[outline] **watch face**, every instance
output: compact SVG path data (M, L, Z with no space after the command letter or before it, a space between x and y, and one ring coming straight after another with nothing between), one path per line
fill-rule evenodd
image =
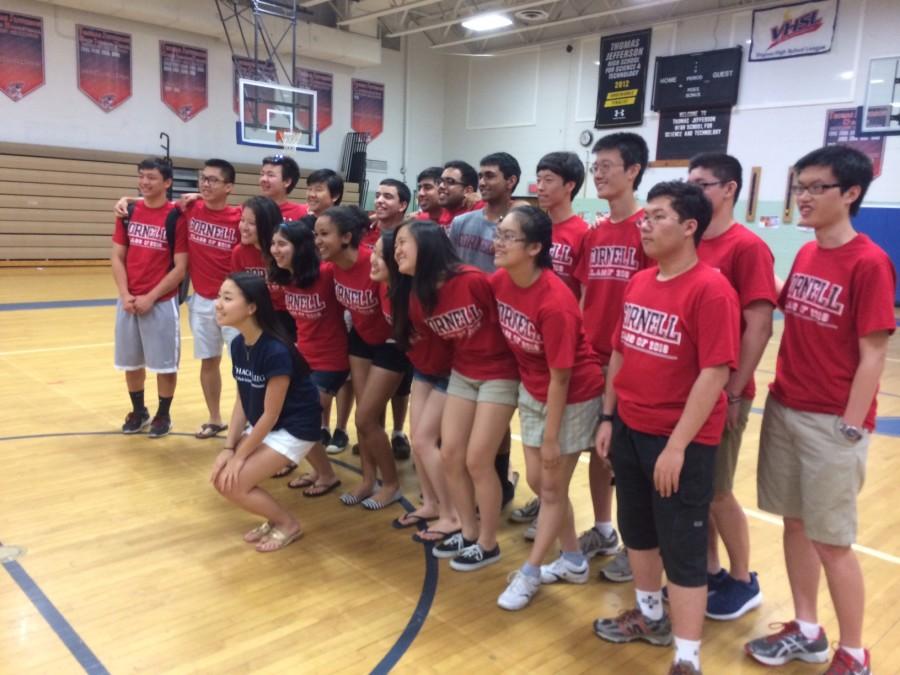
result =
M586 147L590 146L593 141L593 133L589 130L584 130L581 134L579 139L582 146Z

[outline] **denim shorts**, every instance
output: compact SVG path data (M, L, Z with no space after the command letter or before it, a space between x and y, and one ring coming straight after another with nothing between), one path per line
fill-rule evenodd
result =
M349 376L349 370L333 371L313 370L310 374L310 378L320 392L334 396L347 380Z

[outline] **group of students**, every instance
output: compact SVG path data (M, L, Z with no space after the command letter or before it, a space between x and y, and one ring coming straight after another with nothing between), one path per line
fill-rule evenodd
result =
M862 645L863 581L852 547L856 532L855 496L861 488L877 388L894 319L895 270L886 254L851 225L873 176L870 160L850 147L816 149L797 162L794 189L803 224L813 228L817 239L802 247L784 284L775 276L773 255L761 239L733 219L743 177L739 160L720 153L693 158L686 181L658 182L641 208L634 195L649 161L646 143L635 133L614 133L595 143L592 174L598 197L609 201L609 217L592 227L572 212L572 200L586 178L583 163L573 152L549 152L537 165L537 208L512 199L522 170L508 153L487 154L476 169L461 160L423 171L417 178L418 214L404 217L412 197L405 183L387 178L377 187L374 215L341 204L341 177L325 169L308 177L308 207L286 200L300 177L293 160L279 156L263 159L259 196L239 208L225 205L235 174L226 161L209 160L201 173L200 198L184 200L169 250L165 232L167 167L149 159L138 166L143 202L117 223L112 265L120 293L116 329L116 365L124 370L133 405L122 431L167 432L178 357L176 289L190 259L191 323L210 419L197 433L204 438L228 431L210 480L227 499L266 520L243 536L261 552L279 550L302 536L299 521L259 485L307 458L313 470L293 482L315 497L340 485L326 454L350 414L329 434L330 405L350 377L363 479L339 498L343 504L377 511L401 499L397 465L384 420L388 401L409 398L411 441L422 504L392 522L395 528L417 527L414 538L459 571L474 571L501 560L497 536L502 507L512 499L515 475L509 471L510 421L518 409L527 484L537 497L510 517L530 524L531 552L496 601L505 610L525 609L543 583L587 583L590 557L617 554L602 572L611 581L635 580L636 608L594 622L595 634L608 641L676 645L671 673L697 673L703 618L737 619L763 601L757 574L751 571L748 523L732 489L740 445L755 392L753 375L772 333L773 310L779 306L785 318L776 372L763 416L758 475L759 506L784 518L784 548L796 615L776 633L747 643L747 654L767 665L828 661L829 645L815 615L819 570L824 567L842 635L827 673L870 673L870 658ZM568 487L582 451L590 453L589 478L595 525L578 536ZM232 367L239 394L228 426L218 413L219 357L230 328ZM159 375L160 407L152 422L143 401L144 366ZM610 515L615 491L622 550ZM727 572L718 559L720 537L730 558ZM560 556L546 565L542 561L559 540Z

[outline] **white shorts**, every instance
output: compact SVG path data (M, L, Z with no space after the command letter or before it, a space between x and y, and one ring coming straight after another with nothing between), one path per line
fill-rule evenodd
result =
M128 371L145 368L151 372L165 374L177 372L180 358L180 326L177 299L173 298L155 303L149 312L143 315L132 314L125 311L122 306L121 300L117 301L115 325L115 349L114 364L116 369Z
M307 441L296 438L287 431L283 429L269 431L261 443L289 459L293 464L298 464L309 452L313 448L317 441ZM245 435L252 432L253 426L248 424Z
M229 345L238 331L229 327L221 327L217 324L215 316L215 301L195 293L187 301L191 329L194 339L193 353L195 358L204 359L221 357L223 342Z

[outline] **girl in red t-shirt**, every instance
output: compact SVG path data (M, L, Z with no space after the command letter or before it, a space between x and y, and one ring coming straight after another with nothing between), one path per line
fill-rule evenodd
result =
M498 225L495 236L495 263L499 269L491 279L496 298L501 329L517 361L522 383L519 390L519 412L528 484L542 502L535 540L528 559L499 598L498 605L510 611L524 608L543 583L566 581L585 584L589 576L588 563L580 549L568 494L569 484L581 452L591 449L599 418L604 380L599 359L586 340L578 302L565 282L553 273L552 243L553 226L549 217L537 208L529 206L514 208ZM562 552L560 558L548 565L541 565L543 558L559 538Z
M478 269L461 264L444 229L431 221L417 221L400 226L395 235L395 256L400 273L413 277L409 304L409 322L416 333L428 329L453 345L452 370L440 430L442 460L452 498L461 522L461 530L434 546L433 552L436 557L452 558L451 567L459 571L475 570L498 561L501 554L496 539L501 501L501 486L494 468L495 457L516 406L518 370L498 327L496 306L487 276ZM480 522L476 514L476 502L480 513Z
M322 259L333 264L336 296L338 301L349 310L353 325L349 339L349 361L352 383L357 403L356 422L363 473L363 481L353 489L341 496L341 501L349 506L361 503L367 510L379 510L399 500L401 496L398 476L390 441L382 423L388 402L402 380L408 366L408 360L390 339L391 329L380 309L378 283L370 278L370 251L359 248L362 231L368 224L367 214L356 207L338 206L327 209L316 221L315 242ZM376 472L381 471L382 484L376 492Z
M311 368L310 377L318 389L323 410L322 422L323 440L310 453L307 458L315 471L293 480L287 485L292 488L306 488L304 495L313 497L325 495L341 484L322 446L330 437L328 430L329 421L325 414L334 396L349 374L347 351L347 336L343 319L343 307L339 305L334 295L333 270L329 263L320 263L315 245L314 232L315 216L306 216L297 222L281 224L272 237L271 254L277 268L272 277L283 289L286 307L295 321L297 337L296 346Z

